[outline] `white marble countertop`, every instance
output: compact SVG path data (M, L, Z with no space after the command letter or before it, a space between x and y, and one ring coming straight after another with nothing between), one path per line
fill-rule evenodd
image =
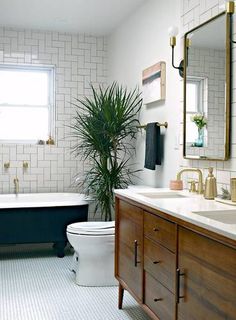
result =
M225 204L217 202L214 200L207 200L201 195L190 193L186 190L180 191L173 191L167 188L153 188L142 186L132 186L127 189L116 189L114 194L126 197L139 203L164 212L175 217L191 223L227 237L236 240L236 224L225 223L193 213L200 211L219 211L222 220L225 213L220 211L227 211L226 214L230 211L236 215L236 211L235 207ZM174 198L158 198L158 199L146 197L143 193L158 193L169 192L178 193L186 197Z

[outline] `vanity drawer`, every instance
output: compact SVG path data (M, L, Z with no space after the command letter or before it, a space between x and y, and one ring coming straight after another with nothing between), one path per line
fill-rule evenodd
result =
M144 240L144 269L150 273L154 277L171 291L174 292L175 277L176 265L176 261L175 254L171 252L167 249L149 239L145 237Z
M120 200L119 203L119 215L122 216L123 216L135 223L139 225L142 225L143 219L143 211L142 209L127 202L122 200Z
M116 231L119 237L120 241L128 246L133 253L134 249L134 244L136 240L140 251L140 246L143 241L143 213L142 209L139 208L124 201L120 201L119 206L119 222L118 224L119 226Z
M147 306L155 313L160 320L173 320L175 319L174 314L175 316L175 302L174 295L157 281L147 272L145 272L145 297L144 301Z
M144 234L151 239L161 244L173 252L177 251L176 250L176 231L175 224L164 219L160 217L147 212L144 212Z

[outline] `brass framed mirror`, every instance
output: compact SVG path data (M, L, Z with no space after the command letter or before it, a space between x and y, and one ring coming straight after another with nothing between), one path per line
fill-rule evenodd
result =
M222 13L209 20L186 33L184 37L184 123L183 152L184 158L193 159L227 160L230 152L230 116L231 94L231 15L226 12Z

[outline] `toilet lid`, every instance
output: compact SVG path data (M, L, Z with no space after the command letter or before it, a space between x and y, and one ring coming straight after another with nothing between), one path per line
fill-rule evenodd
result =
M67 226L67 232L75 234L79 234L96 235L110 235L114 234L115 230L115 221L107 222L102 222L98 221L100 222L84 222L74 223Z

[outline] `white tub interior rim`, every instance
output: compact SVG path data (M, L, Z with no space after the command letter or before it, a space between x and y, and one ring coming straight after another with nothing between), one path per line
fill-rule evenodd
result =
M71 206L88 205L90 199L87 198L84 194L74 193L27 193L23 194L4 194L0 195L0 209L9 208L17 208L46 207L67 206Z

